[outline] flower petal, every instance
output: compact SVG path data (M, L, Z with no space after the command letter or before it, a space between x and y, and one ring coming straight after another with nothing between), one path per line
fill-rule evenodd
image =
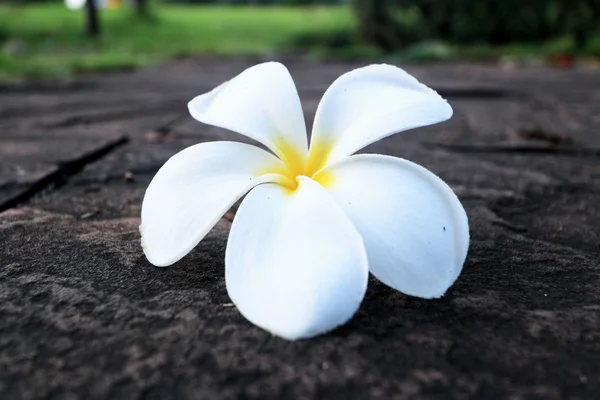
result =
M299 177L299 186L294 192L277 185L262 185L252 190L242 203L233 223L226 252L226 282L229 295L242 314L252 323L278 336L291 340L311 337L331 330L349 320L358 308L366 289L368 277L368 266L361 237L340 208L320 185L306 177Z
M219 86L210 92L195 98L187 105L191 114L197 121L238 132L262 143L270 149L294 170L303 168L307 152L307 135L300 100L294 83L286 67L276 62L267 62L247 69L237 76Z
M406 294L427 298L441 297L459 275L466 257L469 243L469 230L467 217L463 207L451 188L438 177L421 166L399 158L376 155L355 155L328 167L318 173L315 179L324 182L327 189L347 214L363 238L369 261L369 269L382 282Z
M269 172L283 168L281 161L266 151L247 144L231 142L211 142L194 145L178 153L168 160L154 177L145 194L142 207L140 231L142 235L142 246L149 261L156 266L165 266L173 264L193 249L218 221L227 210L250 189L260 183L276 181L280 176Z
M433 90L420 83L413 77L401 69L390 65L372 65L348 72L337 79L326 91L317 110L312 134L308 175L323 166L349 155L370 144L395 133L448 120L452 115L452 107Z

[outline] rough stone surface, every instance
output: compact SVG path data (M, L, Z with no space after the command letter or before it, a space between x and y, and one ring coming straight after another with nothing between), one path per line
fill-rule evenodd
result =
M495 399L597 399L600 392L600 162L600 75L591 70L505 69L482 65L408 66L408 70L446 96L455 109L455 117L444 124L399 134L363 150L407 158L428 168L448 182L463 201L471 222L471 249L461 277L441 300L424 300L405 296L372 279L364 303L349 324L326 335L308 341L286 342L250 325L230 303L225 290L223 258L230 222L223 218L204 241L173 268L153 268L145 259L139 245L139 213L144 190L158 168L177 151L203 140L246 140L237 135L197 123L186 115L186 101L215 86L249 66L247 61L200 60L179 62L126 74L84 78L70 83L8 87L0 92L0 205L28 190L36 195L0 214L0 399L262 399L266 398ZM289 65L298 86L309 125L323 91L340 74L358 65L322 64L295 61ZM124 135L130 141L89 163L87 157ZM64 168L72 160L80 160L80 168ZM39 185L49 175L48 185Z

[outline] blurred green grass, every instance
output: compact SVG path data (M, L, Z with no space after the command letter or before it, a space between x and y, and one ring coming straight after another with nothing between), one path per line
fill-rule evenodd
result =
M417 43L394 54L383 54L379 49L360 43L351 10L348 6L266 6L234 6L153 4L153 17L146 20L136 18L130 8L101 11L101 20L103 31L100 38L92 40L83 35L84 11L69 11L61 3L29 5L0 5L0 80L45 79L66 78L79 73L110 71L135 68L174 58L198 55L253 55L284 51L301 52L314 57L325 58L400 61L429 61L523 59L548 59L560 54L576 53L573 38L561 37L542 43L522 43L500 46L491 46L485 43L466 46L457 46L442 42L427 42ZM419 14L405 11L396 18L408 29L416 29L419 25ZM589 46L577 55L600 57L600 35L589 42Z
M83 35L84 11L70 11L60 4L17 6L0 5L0 78L29 78L66 77L76 73L138 67L173 58L202 54L227 55L249 55L262 54L289 47L299 36L327 36L332 32L344 32L353 31L353 19L349 8L332 6L296 7L203 6L161 5L155 7L155 16L147 20L136 19L131 10L125 7L119 10L105 10L101 11L102 36L96 40L90 40Z

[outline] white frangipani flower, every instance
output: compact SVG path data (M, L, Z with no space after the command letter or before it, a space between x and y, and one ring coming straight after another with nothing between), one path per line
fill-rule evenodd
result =
M287 69L279 63L271 62L254 66L208 93L194 98L189 104L190 114L199 121L238 132L262 143L276 155L251 145L233 142L202 143L185 149L168 160L149 185L143 202L141 229L144 252L151 263L157 266L168 266L179 260L195 247L231 206L247 193L232 224L225 257L225 277L228 294L243 316L256 325L286 339L308 338L328 331L348 321L359 307L366 290L369 271L384 283L406 294L426 298L441 297L460 274L468 250L469 231L466 213L453 191L438 177L424 168L403 159L380 155L351 155L358 150L394 133L443 121L451 117L453 109L439 95L399 68L387 65L373 65L344 74L329 87L318 106L309 149L300 101L293 81Z

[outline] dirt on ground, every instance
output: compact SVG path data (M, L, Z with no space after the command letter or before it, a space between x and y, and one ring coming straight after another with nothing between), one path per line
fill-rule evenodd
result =
M225 288L223 263L231 212L191 254L170 268L154 268L143 256L138 229L141 203L146 186L163 163L175 153L197 142L220 140L249 141L240 135L200 124L187 115L187 101L211 89L251 65L249 60L186 60L129 73L84 78L58 83L0 86L0 399L334 399L599 399L600 384L600 72L585 69L555 70L542 67L512 68L467 64L404 66L411 73L446 97L456 112L449 122L396 135L362 150L405 158L427 167L447 182L465 205L471 228L471 248L461 276L442 299L426 300L403 295L371 278L366 298L355 317L343 327L315 339L288 343L248 323L231 304ZM361 64L336 63L324 64L296 60L287 64L297 84L309 126L323 92L335 78Z

